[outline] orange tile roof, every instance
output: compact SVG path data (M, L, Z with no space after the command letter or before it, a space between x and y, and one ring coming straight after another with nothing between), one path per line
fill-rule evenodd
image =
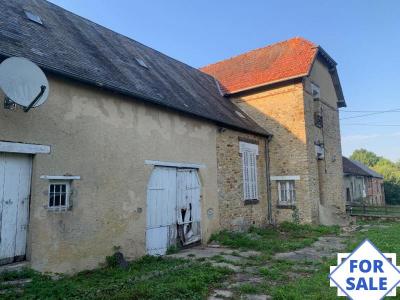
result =
M218 80L224 93L229 94L254 87L281 81L292 78L304 76L308 74L318 50L317 45L303 38L297 37L262 48L256 49L240 55L200 68L200 70L213 76Z

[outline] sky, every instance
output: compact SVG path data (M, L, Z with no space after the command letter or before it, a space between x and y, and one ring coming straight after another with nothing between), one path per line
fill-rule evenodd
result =
M121 0L108 1L102 0L50 0L55 3L77 14L127 36L192 66L199 67L234 56L252 49L261 47L296 36L304 37L323 47L337 62L339 75L348 107L340 110L343 155L350 155L355 149L364 148L393 160L400 160L400 1L396 0L338 0L278 1L256 0L241 1L237 0L151 0L143 1ZM356 118L354 116L395 109L399 111L382 113Z

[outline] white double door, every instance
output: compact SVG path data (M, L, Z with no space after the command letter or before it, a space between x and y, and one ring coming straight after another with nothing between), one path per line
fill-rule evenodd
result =
M201 188L197 170L195 169L183 169L167 167L155 167L151 175L147 192L147 212L146 243L147 253L150 255L164 255L169 247L175 244L179 241L184 245L199 241L201 236L200 223L201 216L200 193Z
M29 216L29 206L31 179L32 159L30 155L0 152L0 265L10 263L16 261L25 259L28 222Z

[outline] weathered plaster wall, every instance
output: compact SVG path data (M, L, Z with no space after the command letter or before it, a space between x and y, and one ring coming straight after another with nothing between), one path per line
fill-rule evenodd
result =
M350 202L362 203L363 200L366 196L366 188L367 181L364 177L360 176L355 176L348 175L344 176L344 192L346 196L347 191L345 190L349 189L350 195Z
M264 226L268 223L267 218L268 210L267 199L265 153L265 146L266 138L259 137L255 135L242 133L228 129L223 129L217 135L218 192L220 219L221 228L240 231L247 229L251 226ZM259 202L251 204L245 204L243 188L243 174L241 154L239 152L239 140L252 143L258 144L259 154L257 157L257 175Z
M300 180L295 182L296 188L296 205L299 210L299 217L301 222L305 223L316 222L317 216L319 196L318 183L313 173L310 173L310 158L308 152L305 113L305 108L303 92L303 86L301 82L296 82L286 85L274 86L263 90L241 95L235 99L235 103L248 114L260 125L273 135L270 145L270 170L271 176L290 176L295 175L300 176ZM289 208L278 208L278 189L276 181L272 181L271 184L273 215L276 222L288 221L292 221L294 211Z
M131 259L145 254L146 196L147 183L153 167L145 164L145 160L155 160L198 163L206 165L200 172L202 187L202 239L207 240L211 233L219 229L217 185L216 126L211 123L191 118L115 94L50 76L50 94L48 102L41 107L28 112L0 110L0 140L51 145L51 155L36 155L33 160L32 192L28 247L28 256L33 268L41 271L72 272L95 267L113 252L113 246L121 246L124 254ZM40 175L63 175L68 173L81 176L81 180L74 181L73 209L64 213L48 212L44 207L47 203L48 181L40 179ZM212 209L214 213L212 218L207 217L207 209Z
M309 135L308 144L308 150L310 158L315 157L315 147L314 142L319 140L324 143L325 153L325 159L317 161L317 168L312 165L312 170L317 173L319 178L320 202L323 206L336 208L340 212L345 212L345 196L343 192L343 173L341 143L339 116L337 105L338 100L328 67L317 59L314 64L309 77L305 81L305 91L304 96L307 114L307 134ZM310 85L312 81L320 87L321 100L316 102L312 98ZM321 111L323 118L323 128L321 129L314 125L314 111Z

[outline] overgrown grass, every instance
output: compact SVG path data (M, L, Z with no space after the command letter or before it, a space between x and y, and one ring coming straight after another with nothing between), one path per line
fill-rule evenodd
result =
M226 246L242 249L250 249L260 251L266 254L273 254L279 252L289 251L309 246L321 236L331 234L339 234L339 227L318 226L308 225L299 225L287 222L282 224L276 228L272 227L264 228L251 228L248 232L244 233L224 231L214 235L210 238Z
M296 300L299 299L324 299L328 300L338 299L336 294L337 290L329 287L329 278L328 280L329 268L332 265L336 265L336 259L331 259L321 264L318 271L309 277L303 277L293 281L268 288L266 291L275 299L281 300L286 299ZM360 242L367 238L369 239L383 252L397 253L398 258L400 254L400 245L399 241L400 227L400 223L382 222L377 225L383 225L388 227L376 226L370 227L367 232L359 231L355 233L353 238L349 238L347 251L349 252L353 251ZM400 295L399 295L392 299L400 299ZM279 276L279 274L273 273L271 275Z
M25 287L22 294L6 286L2 286L3 291L7 289L7 293L0 295L1 299L128 299L203 299L208 293L209 289L230 274L229 270L213 267L211 265L194 261L190 262L182 259L146 257L129 264L129 268L125 270L118 268L105 268L82 272L73 276L66 276L56 281L47 276L26 269L21 273L15 272L1 275L0 282L12 279L32 277L32 282Z

